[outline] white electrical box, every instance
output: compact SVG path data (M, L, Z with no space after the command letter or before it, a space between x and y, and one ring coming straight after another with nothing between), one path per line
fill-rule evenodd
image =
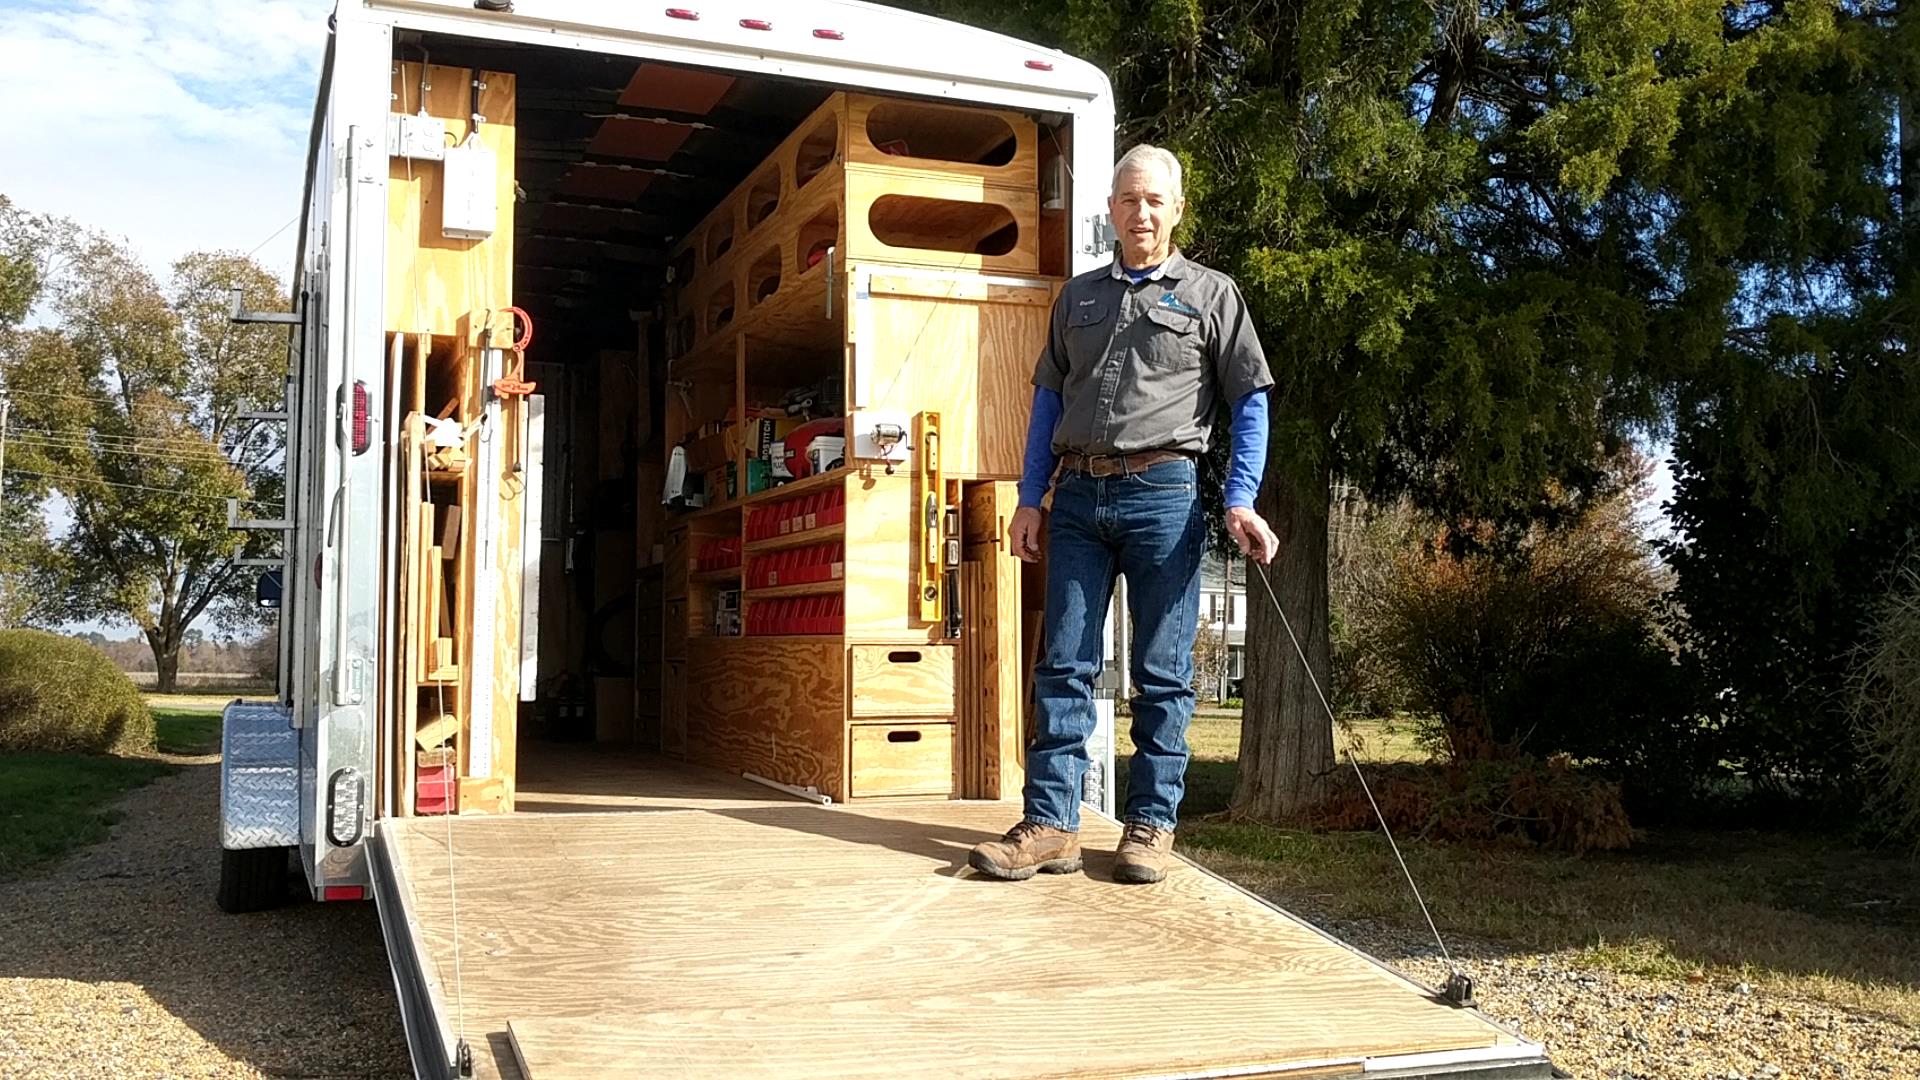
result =
M496 228L498 185L496 153L474 140L446 150L443 165L443 235L457 239L483 239L492 235Z
M388 116L388 156L416 160L443 161L447 152L446 135L446 122L441 118L416 114L396 114Z

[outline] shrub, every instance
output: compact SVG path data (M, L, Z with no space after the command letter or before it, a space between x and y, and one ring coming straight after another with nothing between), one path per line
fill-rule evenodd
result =
M131 680L97 649L83 641L37 630L0 630L0 752L71 751L94 753L147 753L154 748L154 723L146 704Z
M1660 635L1657 613L1662 593L1658 571L1629 523L1604 508L1565 532L1538 531L1514 552L1452 555L1441 541L1404 550L1360 614L1360 645L1373 654L1425 725L1424 740L1455 764L1564 754L1668 799L1690 788L1713 765L1698 719L1695 683Z
M1618 784L1579 770L1564 754L1545 759L1518 756L1446 766L1404 764L1369 768L1367 779L1382 816L1397 837L1479 844L1514 843L1572 852L1625 849L1635 837ZM1342 770L1333 795L1308 816L1309 827L1347 831L1373 829L1378 823L1374 806L1351 773Z
M1895 590L1883 606L1857 656L1851 683L1852 710L1878 789L1870 799L1895 831L1920 839L1920 564L1901 572Z

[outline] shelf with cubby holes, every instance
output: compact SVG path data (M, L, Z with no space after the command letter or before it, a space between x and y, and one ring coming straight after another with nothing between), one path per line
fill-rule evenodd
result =
M685 594L669 602L667 724L691 761L815 789L836 800L954 796L987 787L986 767L962 763L960 645L922 607L925 589L954 590L955 582L923 583L914 470L846 455L849 464L762 490L753 438L737 435L792 391L838 379L849 445L864 410L908 425L927 413L941 416L941 465L954 493L966 482L1008 483L1017 477L1033 359L1042 345L1057 279L1040 275L1039 138L1035 121L1018 113L834 93L674 250L666 343L670 377L689 389L669 403L669 443L681 446L711 503L671 515L668 576ZM974 662L982 674L1018 661L1020 628L1010 623ZM997 715L979 730L999 732Z
M796 349L837 347L845 338L845 301L834 295L850 264L1031 275L1039 270L1038 133L1033 120L1016 113L835 93L688 235L672 254L674 317L668 325L668 351L677 377L717 376L733 368L740 335Z

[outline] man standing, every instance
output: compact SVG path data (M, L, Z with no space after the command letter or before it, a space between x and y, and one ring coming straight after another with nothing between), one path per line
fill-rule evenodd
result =
M1171 849L1188 758L1185 735L1196 697L1190 683L1206 525L1197 494L1197 459L1207 448L1217 406L1231 403L1231 470L1226 486L1228 526L1242 553L1266 563L1277 549L1274 533L1252 507L1265 462L1270 374L1240 291L1229 277L1184 259L1170 239L1184 212L1180 163L1168 150L1142 145L1130 150L1116 166L1108 207L1121 245L1111 266L1072 278L1055 302L1048 344L1038 363L1019 507L1009 527L1009 543L1021 559L1038 561L1042 527L1048 529L1044 653L1035 672L1036 730L1028 751L1023 820L999 840L974 847L969 864L990 877L1022 881L1037 872L1068 873L1081 869L1078 827L1081 782L1089 762L1085 742L1096 724L1091 689L1104 660L1105 620L1117 574L1126 574L1133 631L1132 766L1114 878L1131 884L1160 881ZM1043 524L1040 505L1051 482L1054 494L1050 519Z

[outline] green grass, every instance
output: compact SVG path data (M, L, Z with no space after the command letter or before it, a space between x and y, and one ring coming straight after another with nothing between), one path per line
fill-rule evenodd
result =
M1397 838L1443 934L1531 952L1561 954L1570 962L1654 979L1743 981L1920 1024L1920 861L1910 853L1865 851L1819 833L1743 832L1652 829L1629 851L1579 856L1512 848L1486 850ZM1425 933L1425 926L1384 837L1377 833L1317 833L1205 819L1228 805L1237 766L1239 720L1230 716L1198 716L1190 729L1191 760L1180 845L1208 867L1305 915L1374 922ZM1370 721L1336 734L1336 748L1352 744L1363 764L1426 760L1407 725ZM1121 726L1118 766L1122 800L1131 743Z
M163 753L175 755L204 755L218 752L221 744L222 718L220 713L176 708L153 707L156 728L156 748Z
M60 856L73 849L103 840L118 815L108 808L121 794L173 771L170 765L149 759L69 754L24 753L0 756L0 877L7 877Z
M0 878L8 877L105 838L118 815L109 808L123 794L173 770L173 766L153 759L75 754L11 754L0 757ZM193 695L147 696L155 721L155 746L162 754L203 756L220 750L222 702Z

